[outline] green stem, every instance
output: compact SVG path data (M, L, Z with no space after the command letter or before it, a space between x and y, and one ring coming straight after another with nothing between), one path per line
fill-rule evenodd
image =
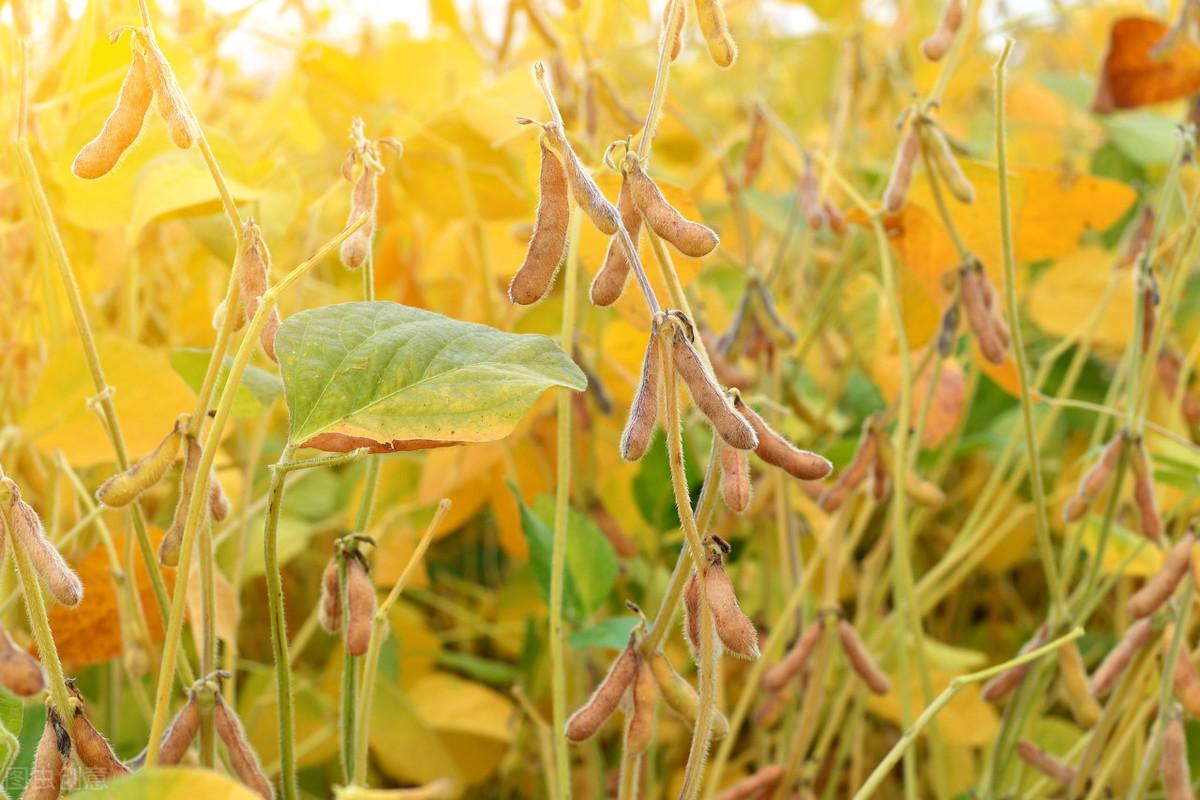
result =
M267 596L271 626L271 640L276 676L276 697L279 732L281 795L287 800L298 797L295 763L295 735L292 702L291 674L281 572L278 561L278 525L284 498L287 474L285 470L272 470L264 530L264 573L267 585ZM289 444L280 455L278 463L288 463L294 448ZM340 585L345 584L344 575Z
M355 748L355 739L357 728L355 715L358 692L357 681L357 658L349 652L349 648L343 648L343 655L340 708L341 765L344 785L352 783L357 760ZM350 610L347 559L353 557L339 546L337 557L337 567L342 615L342 630L348 630L350 623ZM281 763L282 769L287 770L287 763Z

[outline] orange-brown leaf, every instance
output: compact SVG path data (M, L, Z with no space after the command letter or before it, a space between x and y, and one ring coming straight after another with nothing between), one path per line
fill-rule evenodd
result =
M1093 108L1097 113L1108 113L1120 109L1131 109L1155 103L1185 98L1200 90L1200 50L1182 36L1161 52L1154 52L1155 48L1168 34L1168 27L1159 20L1143 17L1123 17L1115 22L1111 30L1109 46L1102 68Z

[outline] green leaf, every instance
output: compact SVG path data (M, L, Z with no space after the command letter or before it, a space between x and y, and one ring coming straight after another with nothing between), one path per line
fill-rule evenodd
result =
M7 731L15 736L21 734L24 712L23 703L20 698L0 687L0 724Z
M235 418L257 417L265 406L269 406L283 391L283 385L278 376L254 366L247 366L235 395L232 413ZM170 362L172 367L195 392L200 390L211 356L211 349L187 348L178 348L171 351ZM226 383L233 360L227 356L224 360L214 392L214 397L219 397Z
M545 336L512 334L390 302L353 302L304 311L286 318L275 340L290 414L290 439L297 444L309 442L330 449L348 449L368 441L380 445L379 450L405 449L442 443L494 441L508 435L541 394L555 385L581 391L586 387L586 377L554 341Z
M609 541L589 518L571 509L568 518L564 601L566 610L576 620L584 619L606 600L615 582L618 569L616 556ZM520 509L523 530L530 549L530 566L547 602L549 598L553 535L554 500L548 496L541 496L535 501L533 510L526 506L514 490Z
M639 621L637 616L619 616L607 618L589 627L571 633L567 638L568 643L574 648L579 650L591 648L623 649L628 643L630 634Z
M1176 131L1178 126L1175 120L1146 111L1102 117L1101 123L1116 146L1134 163L1145 166L1168 163L1173 157L1179 141Z
M193 797L203 797L209 800L256 800L257 795L230 777L212 770L187 767L143 769L94 788L72 793L70 797L91 800L106 798L114 800L180 800Z
M452 669L478 681L496 686L504 687L514 685L519 679L519 670L511 664L455 651L442 650L437 654L438 665Z

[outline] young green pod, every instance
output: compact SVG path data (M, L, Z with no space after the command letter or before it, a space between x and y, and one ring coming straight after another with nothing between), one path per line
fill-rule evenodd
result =
M180 709L171 721L163 735L159 753L159 765L164 766L176 765L181 762L198 732L200 719L199 711L194 692L189 692L188 700Z
M708 372L693 344L682 331L676 331L672 345L672 355L675 369L687 385L694 403L709 420L714 429L729 446L742 450L753 450L758 444L758 439L752 427L743 416L739 414Z
M75 749L89 776L103 780L109 780L127 774L130 770L114 753L108 740L93 726L81 705L76 711L73 723L73 738Z
M337 556L329 558L322 575L320 598L319 603L318 620L322 628L329 633L335 633L341 630L343 621L341 606L340 582L338 573Z
M1006 696L1022 682L1030 667L1029 662L1009 668L986 683L981 692L981 697L988 702L998 702ZM1018 654L1023 654L1031 651L1043 645L1048 639L1050 631L1049 625L1043 624L1027 642L1019 649Z
M158 113L166 123L170 137L176 146L182 149L189 149L199 138L200 130L172 69L153 38L141 37L145 50L146 76L155 96Z
M1144 618L1132 624L1118 643L1108 654L1090 678L1090 692L1095 697L1100 697L1108 691L1133 660L1135 656L1150 640L1153 634L1153 624L1150 619Z
M595 306L608 306L615 302L620 296L626 284L631 267L630 263L626 256L619 237L615 237L610 240L603 265L596 275L590 287L590 298ZM623 177L618 197L617 206L624 226L635 248L638 246L641 226L641 216L634 203L629 180Z
M1077 770L1044 750L1029 740L1021 739L1016 746L1016 751L1018 755L1024 762L1058 783L1069 786L1075 779Z
M887 694L891 687L890 679L873 658L862 641L853 625L848 620L839 620L839 641L850 665L854 671L874 694Z
M1128 601L1127 608L1131 616L1135 618L1149 617L1165 604L1189 570L1191 563L1191 553L1195 540L1194 534L1189 530L1167 554L1161 567Z
M883 204L886 211L894 213L899 211L905 204L908 191L911 185L921 147L921 142L915 125L909 128L900 143L886 189L883 196Z
M925 58L934 62L940 61L950 49L955 35L960 28L964 17L964 12L961 0L947 0L938 28L921 42L920 49Z
M632 198L647 225L659 236L670 243L684 254L693 257L702 257L712 252L719 243L719 238L713 230L702 224L688 220L668 202L654 181L647 176L637 158L630 158L627 177L631 187Z
M699 697L695 688L686 680L676 672L665 655L661 651L649 656L649 664L662 696L668 708L690 724L694 725L699 712ZM728 734L729 727L728 719L717 709L713 709L711 736L715 741Z
M1133 493L1134 500L1139 512L1140 528L1142 535L1154 541L1160 541L1163 531L1163 525L1153 485L1153 475L1143 442L1140 441L1131 446L1131 465L1134 478Z
M176 459L182 439L187 417L182 415L176 420L172 429L151 453L138 460L125 471L107 479L96 492L96 497L99 502L111 507L123 507L159 482Z
M130 66L120 89L116 105L96 138L84 145L76 157L71 167L73 174L84 179L96 179L108 173L117 163L125 151L138 137L147 111L154 94L148 79L145 58L134 49Z
M752 495L752 483L747 452L720 444L719 449L720 466L721 472L720 487L725 504L732 511L742 513L749 507Z
M273 800L275 795L273 787L263 770L256 753L251 746L238 716L231 710L218 692L215 696L214 720L218 735L225 747L231 768L241 782L265 800Z
M755 454L765 462L782 469L799 480L819 480L829 475L832 470L832 463L818 454L797 448L772 428L767 422L738 396L735 400L735 408L753 429L758 441Z
M603 194L588 171L584 168L557 124L551 121L544 126L545 135L550 145L563 160L570 192L577 205L582 208L593 224L602 233L610 236L617 233L619 226L619 214L616 208Z
M725 648L734 656L753 661L759 657L758 634L753 623L740 608L733 586L725 570L723 561L719 555L713 555L704 576L704 597L713 615L715 630Z
M767 798L771 796L775 788L783 779L785 775L784 767L776 764L771 764L761 768L731 785L716 795L716 800L754 800L754 798Z
M737 46L731 35L721 0L694 0L699 25L707 43L711 58L716 65L723 68L729 68L737 58Z
M181 542L191 496L201 455L201 449L196 437L189 435L185 437L184 464L181 473L179 498L176 505L173 523L160 542L158 555L160 563L166 566L174 566L178 564Z
M630 753L641 753L647 748L653 736L655 707L658 699L658 686L649 665L642 658L638 664L630 693L630 706L627 713L624 740L624 746Z
M374 584L366 568L358 556L348 556L346 560L348 618L346 632L346 649L352 656L361 656L366 653L370 640L373 619L376 607L376 597Z
M673 63L679 56L682 49L684 37L684 30L686 23L686 0L669 0L664 6L662 22L663 26L664 47L668 48L670 53L669 58Z
M976 193L974 187L966 176L954 155L944 134L933 122L917 120L916 126L920 133L923 148L934 168L953 196L961 203L970 204L974 202Z
M1063 693L1077 721L1088 728L1100 718L1101 708L1090 692L1087 674L1078 647L1072 642L1058 648Z
M1160 765L1162 782L1165 793L1166 800L1192 800L1195 796L1192 790L1186 736L1182 720L1177 716L1167 724L1162 741L1162 753Z
M340 258L344 266L350 269L356 269L362 266L370 255L375 230L378 199L378 171L368 166L364 166L353 187L351 198L351 206L347 221L348 225L363 217L367 218L365 223L343 241L339 250Z
M509 298L514 303L526 305L536 302L547 294L565 254L570 212L567 177L561 161L542 139L540 143L541 158L539 198L534 226L524 261L509 286Z
M763 672L762 683L763 688L772 691L780 689L789 683L802 672L820 640L824 629L822 618L818 617L803 632L779 663Z
M45 687L45 677L39 661L15 643L4 628L0 626L0 684L10 692L20 697L28 697L39 693Z
M30 775L22 796L26 800L57 800L61 793L64 772L71 750L71 740L57 713L48 706L42 735L38 743Z
M10 510L10 534L24 549L32 566L46 587L58 602L69 607L77 606L82 599L84 589L79 576L72 570L63 557L47 537L41 519L33 508L22 499L15 484L10 484L14 502Z
M566 725L565 734L570 741L578 743L584 741L594 735L615 710L637 674L641 660L631 636L630 642L613 663L608 672L586 703L569 718Z
M659 354L659 337L652 331L645 351L640 380L620 443L620 452L623 459L633 462L641 459L648 447L657 420L658 408L658 387L661 369L661 360Z

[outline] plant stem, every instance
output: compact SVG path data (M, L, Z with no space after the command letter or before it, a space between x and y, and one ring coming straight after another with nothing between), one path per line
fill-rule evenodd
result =
M1029 372L1020 322L1016 286L1016 274L1007 168L1006 141L1006 108L1005 85L1006 66L1013 44L1012 39L1006 39L1003 49L994 67L995 78L996 140L1001 233L1005 287L1004 291L1018 376L1020 398L1034 503L1035 525L1039 553L1052 599L1051 618L1056 618L1062 610L1064 594L1059 577L1048 525L1048 511L1041 469L1038 438L1034 421L1029 383Z
M1033 661L1082 636L1083 629L1077 627L1065 635L1027 653L986 669L953 678L947 686L904 733L855 794L852 800L867 800L880 787L904 752L909 750L922 731L936 716L961 690L972 683L984 681L1011 668Z
M668 0L669 7L665 10L663 27L660 39L658 60L652 94L637 153L639 160L645 164L649 160L652 144L662 107L665 100L671 62L670 56L671 44L668 40L669 20L674 16L677 5L686 0Z
M287 800L298 796L294 755L295 739L292 703L291 674L281 575L278 560L277 534L286 485L286 470L272 470L264 530L264 574L267 585L267 596L271 626L271 640L276 676L276 697L279 733L281 795ZM288 463L294 447L289 443L278 458L278 463ZM340 585L344 585L344 575L340 575Z
M570 760L567 741L564 734L567 716L567 691L563 619L570 494L572 471L571 449L572 399L567 392L558 392L557 398L556 482L549 607L549 639L552 691L552 722L554 731L555 767L558 798L562 800L571 796ZM564 352L571 353L574 349L578 285L581 214L572 216L568 235L561 330L561 342Z

